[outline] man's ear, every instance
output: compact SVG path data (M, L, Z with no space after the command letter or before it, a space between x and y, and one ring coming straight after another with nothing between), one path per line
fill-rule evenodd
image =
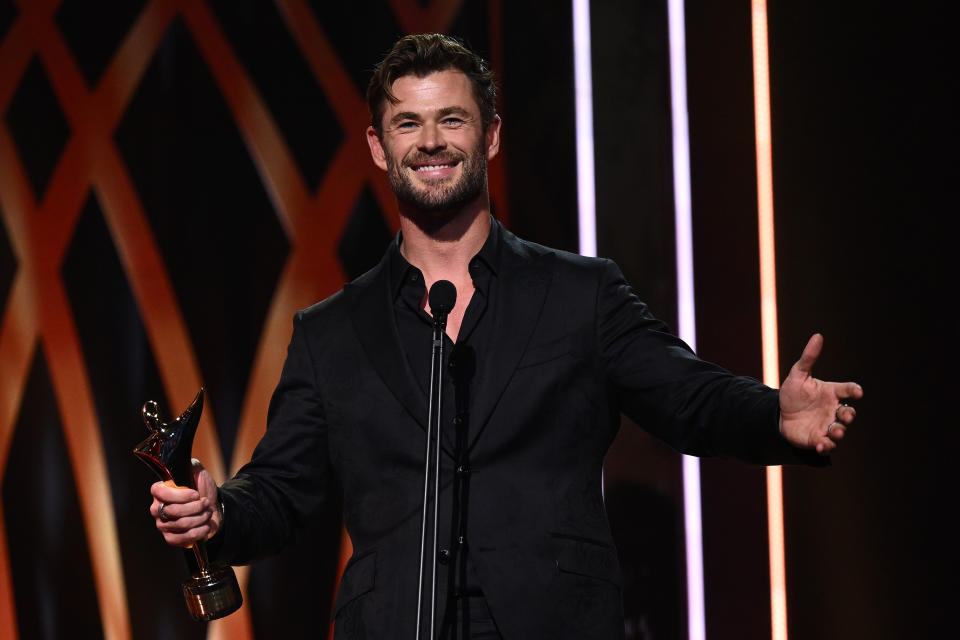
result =
M502 121L499 115L495 115L493 119L487 127L485 135L485 140L487 152L487 161L492 160L498 153L500 141L500 132L502 125Z
M376 166L385 171L387 170L386 156L383 148L382 141L373 126L368 126L366 130L366 137L372 159Z

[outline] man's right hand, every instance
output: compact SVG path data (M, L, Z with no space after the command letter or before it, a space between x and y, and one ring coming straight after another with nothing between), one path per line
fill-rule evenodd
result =
M189 548L199 541L209 539L218 531L221 524L222 515L218 506L218 488L210 475L197 460L193 459L193 470L194 480L197 490L174 485L171 481L154 483L151 487L151 494L154 499L149 511L166 542L171 545Z

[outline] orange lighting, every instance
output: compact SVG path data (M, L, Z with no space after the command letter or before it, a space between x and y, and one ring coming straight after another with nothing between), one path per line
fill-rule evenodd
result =
M774 221L771 141L767 12L765 0L752 0L752 31L758 200L763 377L765 384L778 388L780 379L778 356ZM771 601L771 628L773 640L787 640L787 624L782 472L781 467L767 467L767 482L768 524Z
M328 637L333 639L334 633L335 623L333 619L333 607L335 604L340 583L347 564L353 553L353 545L345 526L342 527L341 542L338 565L333 596L331 599L331 612Z
M198 0L154 0L145 4L94 86L90 86L55 19L61 0L19 0L17 16L0 37L0 112L5 114L31 61L37 59L72 131L43 193L35 196L5 119L0 118L0 225L7 234L17 265L6 300L0 300L0 489L33 357L39 352L47 363L77 486L86 488L78 494L104 639L129 640L133 634L107 465L86 361L60 271L89 193L95 195L136 302L166 395L175 404L194 395L203 380L182 310L141 199L113 135L173 23L179 20L189 33L243 140L291 246L259 339L231 457L224 458L210 407L204 413L194 451L219 483L248 460L265 427L269 395L279 377L293 313L341 288L344 278L335 248L360 192L369 187L393 230L397 229L395 201L386 180L371 162L361 133L369 123L365 103L306 0L277 0L278 10L335 116L331 125L346 133L319 185L310 188L267 105L206 1ZM446 32L460 13L462 0L433 0L426 8L415 0L389 0L395 21L407 32ZM0 639L19 637L6 527L17 503L0 504ZM207 625L208 640L249 640L254 637L249 605L235 614ZM503 162L491 164L491 186L501 219L507 219ZM351 552L350 542L344 531L338 576ZM245 591L250 573L249 567L237 567L237 579ZM498 20L490 25L491 41L500 42Z

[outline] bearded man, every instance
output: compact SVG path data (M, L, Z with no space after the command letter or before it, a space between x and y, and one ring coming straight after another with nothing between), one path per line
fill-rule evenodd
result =
M838 445L856 412L843 401L862 397L859 384L822 382L810 376L823 339L814 335L778 391L703 361L648 312L612 261L578 256L520 240L491 217L485 167L498 153L501 135L493 77L485 62L452 38L434 34L403 37L377 67L367 92L372 121L365 134L374 164L387 172L399 208L400 232L376 267L331 297L296 314L286 364L270 405L268 427L250 462L219 489L198 466L198 491L153 484L151 512L168 543L183 546L208 538L208 551L223 561L243 564L280 549L328 498L334 475L343 489L344 522L355 549L340 584L334 610L337 639L414 637L418 625L417 593L424 487L424 446L432 363L426 351L432 340L433 320L427 292L440 279L452 282L458 294L446 324L443 394L440 464L438 578L439 634L446 638L562 639L617 638L624 635L617 557L601 500L602 459L619 428L621 412L684 454L729 457L762 464L818 463Z

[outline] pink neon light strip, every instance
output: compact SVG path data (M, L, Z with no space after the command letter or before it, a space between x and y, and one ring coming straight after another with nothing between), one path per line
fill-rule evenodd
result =
M696 339L691 194L690 179L685 42L684 0L668 0L668 19L671 89L676 252L679 336L696 350ZM704 640L706 636L705 625L705 605L702 548L702 532L699 460L695 457L683 456L685 539L687 583L688 640Z
M578 201L579 252L584 256L597 256L596 239L593 118L592 107L592 81L589 0L573 0L573 36L574 58Z
M688 125L686 98L684 13L682 0L668 0L668 15L671 56L671 100L673 107L673 143L679 334L695 350L695 308L694 303ZM589 0L573 0L574 59L578 181L578 206L579 250L582 255L596 256L595 198ZM683 462L686 556L687 560L688 640L705 640L705 622L703 584L701 508L699 461L684 455Z

